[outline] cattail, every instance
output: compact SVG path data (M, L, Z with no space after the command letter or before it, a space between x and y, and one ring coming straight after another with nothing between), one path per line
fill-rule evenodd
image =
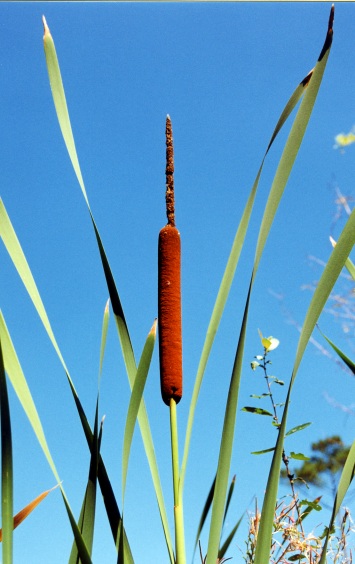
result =
M177 404L182 396L182 333L181 310L181 257L180 234L175 225L174 200L174 164L171 118L167 115L166 124L166 208L168 223L159 233L158 254L158 316L161 394L165 403L169 405L172 398Z

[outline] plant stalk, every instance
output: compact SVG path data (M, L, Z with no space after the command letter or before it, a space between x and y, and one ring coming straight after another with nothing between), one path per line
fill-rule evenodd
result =
M180 499L179 484L179 465L178 442L177 416L176 413L176 402L172 397L170 400L170 420L171 442L172 464L173 483L174 505L174 516L175 538L175 549L176 553L175 560L176 564L186 564L184 528L182 499Z

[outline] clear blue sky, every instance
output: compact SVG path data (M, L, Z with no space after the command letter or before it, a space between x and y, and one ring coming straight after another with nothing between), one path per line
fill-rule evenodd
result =
M177 410L183 438L191 392L206 329L239 219L276 121L294 88L316 63L326 32L330 3L64 3L0 3L1 156L0 167L2 197L31 266L58 341L87 413L94 419L102 314L108 295L87 210L64 147L50 93L42 43L42 13L46 17L56 45L81 166L89 198L121 296L137 359L157 312L157 236L165 221L165 116L169 112L173 124L175 155L176 222L182 237L184 396ZM248 362L261 352L257 328L280 339L280 347L273 353L273 373L282 380L289 381L299 333L288 323L271 291L284 295L284 305L301 325L312 294L300 288L318 279L322 270L309 263L309 254L325 261L331 252L328 238L334 214L334 187L337 183L345 194L353 193L355 166L353 145L342 154L333 148L335 134L349 132L354 124L355 62L354 58L355 4L342 2L335 6L334 41L321 90L303 144L270 236L254 287L239 408L251 403L250 394L264 392L262 378L251 372ZM1 251L0 302L45 429L48 441L75 515L79 514L88 468L88 451L65 376L3 247ZM200 513L214 474L226 396L251 269L259 223L282 146L285 133L272 149L263 172L249 236L206 373L197 411L185 491L187 548L190 555ZM353 440L354 420L325 401L324 391L341 404L351 405L355 381L309 346L295 385L288 427L313 420L313 426L289 440L287 449L307 452L309 443L338 432L348 444ZM127 482L126 527L137 564L167 563L159 516L140 437L136 432ZM231 473L237 475L236 493L228 525L232 526L257 493L261 502L271 458L252 457L249 452L273 446L276 433L263 419L239 411ZM56 490L15 533L15 561L30 564L64 564L70 553L71 533L60 494ZM102 452L119 501L121 496L120 456L129 389L112 318L102 384L100 415L106 415ZM15 477L15 512L55 482L15 397L10 396L14 419ZM168 410L161 400L156 349L145 396L168 508L172 517L168 423ZM93 560L99 564L114 563L114 548L100 499ZM320 325L350 355L352 351L336 323L327 315ZM239 563L242 557L234 544L230 554ZM243 534L237 542L243 549Z

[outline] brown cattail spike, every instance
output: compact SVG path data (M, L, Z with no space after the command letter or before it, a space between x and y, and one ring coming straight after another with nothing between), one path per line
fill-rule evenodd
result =
M166 123L166 144L167 148L166 155L166 205L168 224L159 232L158 255L158 312L160 369L161 391L164 402L169 405L172 398L177 404L182 396L182 332L181 309L181 257L180 234L175 226L174 209L174 193L173 176L174 168L171 120L168 115Z
M168 224L175 227L175 215L174 192L174 158L173 145L172 126L169 114L166 119L166 210L167 214Z

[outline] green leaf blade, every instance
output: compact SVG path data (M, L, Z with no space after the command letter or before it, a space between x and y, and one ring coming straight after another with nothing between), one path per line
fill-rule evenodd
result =
M4 361L1 340L0 338L0 406L1 428L1 486L2 530L2 554L3 562L7 564L12 564L13 560L13 467L12 444L12 438L10 412L8 396Z
M137 371L132 390L126 419L124 435L122 459L122 498L124 499L130 451L133 437L134 430L139 411L148 374L155 344L156 336L157 321L155 320L152 328L149 333L145 343Z
M307 422L307 423L302 424L295 427L291 429L287 432L285 436L289 436L306 428L312 424L311 422Z
M271 413L268 411L261 408L259 408L246 406L241 409L241 410L246 412L255 414L260 415L273 417L272 413Z

